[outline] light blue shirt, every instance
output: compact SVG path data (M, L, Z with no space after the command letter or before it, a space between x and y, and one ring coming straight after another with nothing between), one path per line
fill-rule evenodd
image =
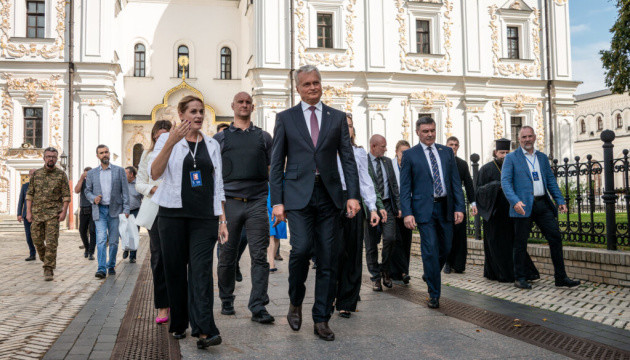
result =
M100 181L102 194L102 198L100 204L101 205L109 205L111 200L112 180L112 171L111 166L109 163L106 169L101 168L100 173Z
M440 178L442 185L443 192L440 194L434 193L434 197L442 197L446 196L446 187L440 158L439 153L434 143L430 148L432 152L435 157L439 171ZM426 159L428 163L431 174L433 175L431 160L429 153L429 147L422 142L421 145L425 154Z
M128 181L129 194L129 198L130 210L135 210L140 208L142 202L143 196L143 195L136 190L136 180L133 181L129 183Z
M521 147L521 151L522 150L528 164L528 166L533 183L534 196L541 196L545 195L545 190L544 185L542 179L542 174L539 162L536 155L536 150L531 154ZM536 181L533 176L533 172L537 172L538 176Z
M384 192L382 200L385 200L390 198L389 193L389 189L388 178L384 162L382 161L377 161L376 157L370 153L369 152L369 157L374 169L374 173L376 177L376 167L380 164L382 171L383 176Z

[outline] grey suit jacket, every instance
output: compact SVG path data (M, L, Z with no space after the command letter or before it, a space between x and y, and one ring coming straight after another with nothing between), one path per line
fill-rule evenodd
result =
M117 217L122 213L129 214L130 212L128 184L125 171L122 167L111 164L112 174L112 186L110 199L109 212L109 217ZM94 204L94 200L97 196L102 195L102 191L100 181L100 173L102 168L100 165L89 171L86 178L85 195L92 205L92 214L94 222L99 220L99 205Z

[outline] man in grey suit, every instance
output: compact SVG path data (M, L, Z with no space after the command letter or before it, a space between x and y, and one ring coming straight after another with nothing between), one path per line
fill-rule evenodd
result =
M124 168L109 163L110 155L107 145L99 145L96 150L100 165L87 173L85 195L92 205L92 214L96 229L96 238L98 269L95 275L98 279L106 278L106 269L110 276L115 274L115 268L119 234L119 215L123 212L127 218L130 212L129 197L127 179ZM109 261L107 261L106 243L109 238Z

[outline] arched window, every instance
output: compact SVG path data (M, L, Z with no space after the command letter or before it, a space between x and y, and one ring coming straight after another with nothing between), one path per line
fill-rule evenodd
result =
M143 144L138 143L133 146L132 155L133 153L133 158L132 165L137 169L143 153L144 149L144 148Z
M230 79L232 78L231 73L231 52L230 48L226 47L223 47L220 52L221 60L220 79Z
M178 47L177 60L176 58L178 69L178 78L182 78L183 74L183 67L179 64L179 60L181 56L185 56L189 58L189 63L186 67L186 76L189 77L190 62L189 51L188 47L184 45L182 45Z
M134 77L145 77L146 61L146 50L144 45L139 43L135 45L134 52Z
M584 120L583 118L580 122L580 133L582 134L586 133L586 125Z
M623 127L623 120L621 114L617 114L616 119L616 128L619 129Z
M597 120L597 131L602 131L603 129L603 121L601 117L598 117Z

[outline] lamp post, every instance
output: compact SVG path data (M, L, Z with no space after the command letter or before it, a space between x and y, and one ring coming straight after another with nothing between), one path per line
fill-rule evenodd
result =
M61 166L64 170L65 172L67 169L68 161L68 157L64 151L61 155L60 158L60 164Z

